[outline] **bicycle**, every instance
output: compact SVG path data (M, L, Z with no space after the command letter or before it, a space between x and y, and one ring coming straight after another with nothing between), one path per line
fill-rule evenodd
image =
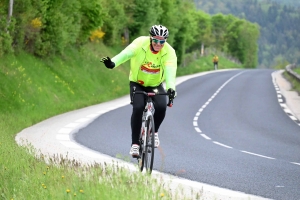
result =
M155 135L154 115L155 109L153 103L152 97L156 95L168 95L168 93L159 93L151 92L137 91L133 91L132 101L135 94L142 94L146 96L147 98L145 108L143 112L142 119L142 125L140 135L140 146L139 155L137 158L140 170L142 172L145 166L147 173L151 174L153 167L154 160L155 138L154 133ZM169 99L167 106L172 107L173 103L173 99Z
M214 69L217 70L218 68L218 62L214 62Z

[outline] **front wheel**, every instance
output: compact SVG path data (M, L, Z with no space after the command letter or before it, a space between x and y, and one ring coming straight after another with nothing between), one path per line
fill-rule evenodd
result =
M146 139L146 148L143 155L144 157L143 159L142 157L142 162L144 161L145 166L148 173L151 174L153 168L154 158L155 143L154 136L154 132L155 132L153 116L149 116L146 122L146 128L147 132Z

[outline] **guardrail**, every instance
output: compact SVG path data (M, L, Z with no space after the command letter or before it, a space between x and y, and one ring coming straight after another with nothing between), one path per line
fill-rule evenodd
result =
M292 76L300 83L300 75L292 70L297 67L296 66L295 64L291 64L287 66L286 67L286 71Z

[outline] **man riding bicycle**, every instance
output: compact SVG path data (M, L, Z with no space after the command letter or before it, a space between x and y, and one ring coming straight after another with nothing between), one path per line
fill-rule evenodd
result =
M175 51L166 41L169 35L169 31L165 26L159 25L154 25L149 29L150 36L141 36L137 38L122 51L111 59L108 56L101 59L107 68L112 69L129 60L130 60L130 72L129 76L130 86L130 95L132 99L133 91L158 92L164 93L165 90L162 84L165 80L169 99L173 100L176 96L175 87L175 83L177 67L177 59ZM133 108L131 118L132 142L130 151L129 153L134 157L139 156L139 150L140 146L139 142L139 138L142 122L142 116L145 105L145 97L142 95L134 95L132 102ZM155 147L159 146L158 130L165 117L167 105L167 97L160 95L153 96L155 111L154 117L155 131Z

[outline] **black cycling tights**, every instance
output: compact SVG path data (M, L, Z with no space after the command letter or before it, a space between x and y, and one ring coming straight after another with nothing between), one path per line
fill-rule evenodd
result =
M146 99L145 95L138 94L134 96L133 103L133 107L131 119L132 140L132 144L139 144L139 135L141 130L142 118L143 111L145 107ZM164 95L158 95L153 97L152 96L154 103L155 111L154 118L155 128L155 132L157 132L161 124L165 117L167 105L167 97ZM133 91L135 86L135 91L136 91L154 92L155 88L158 92L164 93L165 91L162 85L162 84L156 87L145 87L139 84L134 82L130 82L130 95L132 98Z

